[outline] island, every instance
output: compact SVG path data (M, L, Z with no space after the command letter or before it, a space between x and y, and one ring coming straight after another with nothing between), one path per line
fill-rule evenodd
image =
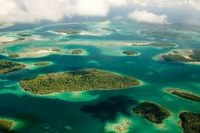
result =
M198 64L200 63L200 49L176 49L178 50L173 50L165 54L161 54L163 55L158 56L158 60L163 60L169 62L175 61L176 62L181 62L185 63Z
M149 46L160 47L175 47L177 45L173 43L163 42L153 42L149 44L151 45Z
M105 27L101 28L101 29L112 32L117 32L117 30L115 29Z
M11 53L13 54L8 53L8 56L12 58L32 58L39 57L48 56L48 55L60 53L61 49L52 47L40 47L42 48L38 47L34 47L32 48L28 48L16 53Z
M22 33L18 33L17 35L23 37L31 37L33 35L29 33L20 32Z
M7 28L13 26L13 23L0 23L0 29L3 28Z
M126 50L127 51L122 51L123 54L130 56L134 56L138 55L138 53L134 51Z
M18 63L10 61L2 60L0 60L0 74L4 74L14 71L20 70L26 67L25 66L25 65Z
M62 30L54 30L53 32L57 33L58 34L64 34L73 35L78 34L82 31L78 30L72 29L64 29Z
M147 101L145 101L141 103L137 106L133 108L133 112L141 116L143 116L143 117L151 122L158 124L162 123L162 121L170 116L170 112L165 108L160 105Z
M193 36L190 35L185 33L178 32L172 31L168 31L163 29L161 30L146 30L140 31L140 34L145 35L152 38L152 37L158 39L156 38L161 39L172 39L177 38L186 39L188 40L193 39Z
M134 46L147 46L158 47L162 48L167 47L174 47L177 45L175 43L165 42L133 42L129 45Z
M52 51L55 52L60 52L62 50L58 48L52 48Z
M21 55L17 54L13 53L15 54L9 54L9 57L12 58L19 58L20 56Z
M171 89L166 89L167 92L171 94L175 95L179 97L183 97L182 98L197 102L200 102L200 96L195 95L188 92L182 91L184 90L180 90L169 88Z
M34 65L38 67L40 67L49 66L51 63L47 61L39 61L41 62L36 62Z
M76 49L72 50L71 54L74 55L80 55L84 53L84 51L80 49Z
M107 71L96 69L85 69L83 70L79 70L70 72L52 73L48 74L40 75L31 79L28 79L20 80L19 84L24 90L34 94L46 94L62 92L71 91L75 91L96 90L102 90L119 89L137 86L141 83L140 82L134 78L126 76L121 75Z
M5 133L9 132L10 129L14 126L14 122L12 120L4 119L0 119L0 132L4 132L2 133L6 132Z
M179 116L179 117L181 120L181 125L184 131L184 133L199 133L200 129L200 114L191 112L182 112Z
M14 43L25 40L25 39L20 37L20 38L15 37L1 36L0 34L0 44L10 44Z

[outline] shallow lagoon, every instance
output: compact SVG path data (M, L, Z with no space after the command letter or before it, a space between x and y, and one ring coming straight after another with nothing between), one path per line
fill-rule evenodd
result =
M180 63L172 63L153 60L156 55L170 51L173 48L141 47L128 46L123 43L120 46L119 42L152 41L163 41L176 43L179 48L199 48L199 34L192 29L182 29L184 33L189 33L193 32L196 38L185 40L177 38L168 39L158 38L153 38L139 34L139 31L146 30L151 30L158 26L149 25L133 24L128 22L122 23L113 22L104 24L99 22L87 23L86 22L77 26L77 24L56 24L40 26L33 26L33 29L29 29L24 31L33 34L41 35L42 40L25 41L1 46L9 52L20 52L25 49L51 47L55 47L62 50L75 49L82 49L87 51L87 55L81 56L68 55L57 53L40 57L22 58L13 59L0 54L0 59L5 59L25 63L28 67L26 69L2 75L0 75L0 116L21 121L23 121L23 126L16 128L17 131L24 132L71 132L75 133L86 132L90 133L97 132L101 133L111 131L107 128L112 128L112 123L121 123L118 121L126 119L131 123L128 128L128 132L134 132L145 133L148 127L148 132L179 132L182 130L178 123L180 122L178 115L181 111L185 111L200 112L199 103L194 102L177 97L164 92L164 89L171 87L178 88L200 95L200 66ZM96 68L111 71L130 76L140 79L144 84L140 86L121 90L97 91L70 92L41 96L34 95L23 91L19 86L18 81L25 78L30 78L36 75L54 72L71 71L85 68ZM132 111L132 107L142 101L151 101L159 104L165 107L171 111L171 115L168 119L164 120L163 124L157 125L150 122L139 116L135 115ZM47 31L52 30L66 28L74 28L87 31L94 30L101 32L103 31L98 29L104 28L103 33L106 32L105 27L109 27L117 31L108 31L109 34L98 34L98 36L84 35L69 35L65 36L52 34ZM39 61L51 61L52 65L45 67L31 67L34 63ZM123 50L132 50L142 54L138 56L125 56L121 54ZM16 29L20 30L20 26L15 26L2 30L1 34L9 34ZM176 31L175 26L158 27L161 28L172 28Z

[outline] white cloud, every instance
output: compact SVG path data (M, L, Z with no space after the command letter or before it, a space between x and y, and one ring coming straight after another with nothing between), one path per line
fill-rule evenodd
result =
M125 5L131 2L129 1L131 0L108 0L111 5L116 6L120 6Z
M0 23L9 22L35 22L43 20L57 21L60 20L65 17L80 16L107 16L111 8L114 7L118 8L119 6L123 6L127 5L136 9L141 9L148 10L149 8L153 9L160 8L169 8L177 9L181 7L185 9L185 10L189 10L194 9L192 10L200 11L200 1L198 0L0 0ZM162 19L165 19L165 16L161 16Z
M195 10L199 10L200 12L200 0L131 0L134 5L146 7L154 7L158 8L157 7L161 8L166 7L175 7L173 8L177 7L190 8Z
M106 16L109 12L110 7L113 6L118 6L126 4L126 0L75 0L0 0L1 9L0 12L0 22L33 22L43 20L47 20L56 21L62 19L63 17L70 16Z
M199 1L192 0L188 0L188 5L189 3L190 7L199 11L200 11L200 1L198 0Z
M137 22L142 22L156 24L166 24L168 23L167 18L167 16L163 14L161 15L157 15L153 13L143 10L142 11L138 10L136 10L134 11L128 15L129 18L135 20Z

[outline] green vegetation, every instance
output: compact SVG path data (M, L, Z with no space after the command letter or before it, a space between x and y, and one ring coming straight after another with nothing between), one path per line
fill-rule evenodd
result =
M193 37L187 34L183 33L174 32L165 30L161 31L160 30L158 31L154 30L156 31L147 30L149 31L141 31L140 33L144 35L148 35L146 36L162 39L171 39L175 38L188 39L193 39Z
M29 33L18 33L17 35L21 36L22 37L31 37L33 35Z
M72 54L75 55L76 55L79 54L77 55L83 54L83 50L79 49L74 49L76 50L72 50Z
M122 53L129 56L134 56L138 54L137 52L133 51L123 51Z
M199 133L200 131L200 114L189 112L184 112L179 115L179 116L181 120L182 123L181 124L184 130L184 133Z
M79 34L81 32L78 30L70 29L66 29L64 30L54 30L55 32L60 33L71 34L69 35L75 34Z
M163 55L161 56L163 60L168 61L176 61L185 62L189 62L190 60L186 58L181 55L175 54L166 54L168 55Z
M37 94L47 94L56 92L73 91L95 90L102 90L115 89L126 88L132 86L137 86L139 85L139 81L131 77L124 76L117 74L101 70L95 69L88 69L84 70L81 70L72 72L56 73L47 74L38 76L32 79L22 80L20 82L21 87L26 91Z
M19 70L25 68L25 65L14 62L2 60L0 62L0 74L10 73L8 72L10 72Z
M9 57L12 58L19 58L21 56L18 54L10 54Z
M11 129L13 125L13 121L4 119L0 119L0 133L2 131L3 132L7 132Z
M161 58L166 61L173 61L188 62L200 62L200 49L193 49L192 52L193 53L188 56L191 58L186 58L177 51L173 51L173 54L170 53L165 55L161 55Z
M51 50L54 52L60 52L61 50L62 49L54 48Z
M197 102L200 102L200 97L190 93L182 91L183 90L179 91L181 90L171 89L167 89L166 91L172 94L186 99Z
M146 46L159 47L174 47L177 45L175 43L163 42L150 42L148 43L142 43L139 45L134 43L130 45L132 46Z
M200 49L193 49L193 54L189 56L192 60L194 62L200 62Z
M154 103L145 101L145 102L140 103L139 105L133 108L134 113L135 113L142 116L146 119L154 123L158 124L162 123L162 121L170 116L170 112L168 110L161 106Z
M116 32L118 31L116 29L108 28L101 28L107 31Z
M41 61L36 63L33 65L41 67L50 65L50 62L46 61Z
M161 42L154 42L156 43L152 43L148 44L151 46L158 47L172 47L177 46L173 43Z

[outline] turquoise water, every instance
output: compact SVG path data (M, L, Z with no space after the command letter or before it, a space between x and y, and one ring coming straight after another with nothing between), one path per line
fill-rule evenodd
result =
M124 43L132 41L156 41L173 42L177 44L179 48L199 48L199 34L197 28L195 31L192 26L187 28L172 25L170 26L158 26L125 22L113 22L109 24L103 24L99 22L95 22L76 24L57 24L36 26L20 31L20 26L6 29L0 33L1 35L24 32L40 36L41 40L31 40L9 44L2 46L7 52L16 53L20 52L25 53L33 48L45 48L49 47L62 49L63 51L76 48L85 50L89 54L77 56L61 54L57 53L45 56L37 57L29 57L14 59L8 58L5 54L0 55L0 59L10 60L25 63L28 67L26 69L14 72L8 74L0 75L0 116L21 121L13 130L26 133L53 133L57 132L62 133L68 132L77 133L97 133L110 132L110 123L119 123L120 119L125 119L131 122L127 132L149 133L164 132L181 132L181 128L178 123L180 122L178 114L183 111L190 111L200 113L200 107L199 103L193 102L188 100L173 96L165 92L164 89L170 87L183 89L194 93L200 96L200 65L194 65L157 61L153 59L156 55L170 51L174 48L139 47L124 45ZM41 74L56 72L77 70L85 68L97 68L115 72L134 77L142 81L144 84L138 87L128 88L121 90L100 91L68 92L42 96L33 95L23 91L18 84L19 79L29 78ZM159 125L153 124L139 116L135 115L132 111L132 107L145 100L155 102L165 107L170 110L171 116ZM169 39L156 38L139 34L139 30L156 30L163 30L178 31L194 37L193 39L180 38L179 36ZM60 35L49 33L48 30L61 29L68 29L66 28L88 31L99 35ZM46 67L31 67L31 64L38 61L50 61L54 63ZM133 50L142 54L134 57L128 56L121 55L121 50ZM107 31L103 28L115 29L116 31ZM16 33L15 29L19 29Z

